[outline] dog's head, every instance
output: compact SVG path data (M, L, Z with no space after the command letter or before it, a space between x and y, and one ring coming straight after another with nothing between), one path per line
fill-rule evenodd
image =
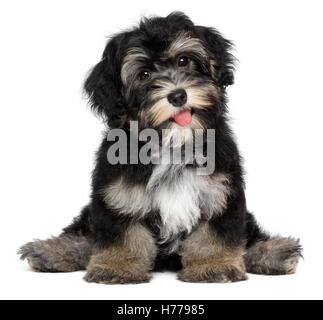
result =
M91 105L95 111L106 119L111 128L122 127L130 120L138 120L140 128L170 128L176 126L197 129L211 128L216 125L216 121L223 111L226 86L233 84L233 57L230 53L231 43L225 39L214 29L195 25L183 13L173 13L165 18L156 17L142 20L138 28L116 35L109 41L104 51L101 61L94 67L85 83L85 89L90 99Z

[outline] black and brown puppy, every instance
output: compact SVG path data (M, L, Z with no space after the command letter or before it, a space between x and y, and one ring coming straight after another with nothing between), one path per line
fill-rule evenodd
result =
M112 164L107 161L107 152L111 143L105 137L99 149L93 177L91 201L69 227L58 237L47 240L28 243L20 249L21 259L27 259L33 269L45 272L67 272L87 269L85 279L90 282L107 283L137 283L149 281L151 270L171 269L179 271L179 279L192 282L226 282L246 280L246 272L262 274L289 274L294 272L301 253L299 242L291 238L271 238L260 230L253 217L246 209L243 175L239 153L226 119L226 87L233 83L233 57L229 52L232 45L213 29L195 25L182 13L173 13L165 18L156 17L143 20L138 27L113 37L106 46L101 60L94 68L84 84L93 109L105 119L110 129L121 128L125 131L128 139L134 139L129 127L129 120L138 121L139 130L152 127L159 132L163 129L215 129L215 139L214 172L208 176L195 174L199 165L171 164L166 165L148 164Z

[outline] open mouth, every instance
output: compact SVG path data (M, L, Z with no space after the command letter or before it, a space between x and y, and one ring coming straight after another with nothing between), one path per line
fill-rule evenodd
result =
M188 125L192 122L192 118L193 110L189 109L185 109L175 114L172 120L173 120L180 126L184 127Z

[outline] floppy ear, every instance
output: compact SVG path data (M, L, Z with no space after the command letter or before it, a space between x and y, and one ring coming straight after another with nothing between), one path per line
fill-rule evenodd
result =
M84 84L84 90L88 96L91 107L98 115L102 116L104 120L106 120L111 128L119 127L122 118L125 113L123 101L121 93L121 84L118 69L120 64L117 60L118 54L119 42L118 37L114 37L107 45L103 54L102 59L91 71Z
M210 56L211 73L221 88L224 88L234 83L234 66L235 58L230 52L233 46L233 44L228 40L224 39L220 33L216 29L198 26L197 28L200 32L200 36L203 41Z

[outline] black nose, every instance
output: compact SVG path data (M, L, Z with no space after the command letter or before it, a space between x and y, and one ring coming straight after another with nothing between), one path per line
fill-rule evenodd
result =
M174 91L167 96L168 100L173 106L180 107L184 105L186 103L187 99L187 95L185 90L183 89L179 89L175 91Z

